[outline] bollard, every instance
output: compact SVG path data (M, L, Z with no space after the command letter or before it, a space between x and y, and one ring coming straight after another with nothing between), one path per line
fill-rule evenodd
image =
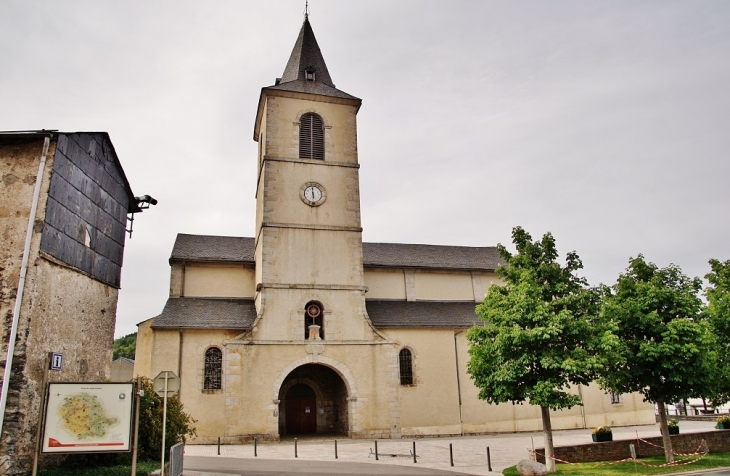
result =
M297 439L298 438L294 438L294 442L295 458L298 458Z
M449 445L450 455L450 466L454 467L453 456L453 450L451 442Z
M488 471L490 472L492 471L491 462L490 450L489 446L486 447L487 453L488 467Z
M334 441L334 445L335 459L338 459L337 442L336 438Z
M220 455L220 437L218 437L217 448L217 455Z
M377 440L375 440L375 456L376 462L379 458L378 455L378 447Z
M417 442L413 441L413 460L414 464L417 463L416 448L416 443Z
M254 437L254 456L257 457L257 439L258 438Z

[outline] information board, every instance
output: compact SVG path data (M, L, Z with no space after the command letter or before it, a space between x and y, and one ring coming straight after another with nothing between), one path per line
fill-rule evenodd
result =
M131 445L132 412L134 397L134 383L50 383L42 446L42 453L121 452L130 451Z

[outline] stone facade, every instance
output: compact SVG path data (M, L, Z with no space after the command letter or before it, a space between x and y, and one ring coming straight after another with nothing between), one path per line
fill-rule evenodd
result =
M0 134L0 232L3 242L0 258L0 328L2 332L2 366L4 370L20 276L26 233L36 180L41 180L39 200L35 217L23 297L20 309L11 374L0 443L0 474L25 474L31 466L38 418L45 358L48 352L61 352L64 358L63 369L50 375L53 381L104 381L109 379L119 282L127 213L139 211L107 135L103 133L38 133L34 134ZM42 177L37 178L46 136L51 138Z

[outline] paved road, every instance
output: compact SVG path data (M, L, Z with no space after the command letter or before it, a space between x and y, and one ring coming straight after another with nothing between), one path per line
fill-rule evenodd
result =
M258 448L258 458L254 458L253 445L222 445L218 457L216 445L187 445L185 451L185 469L215 470L205 466L206 462L233 460L232 465L220 470L223 474L246 474L259 475L292 474L299 469L308 470L311 463L322 464L319 474L333 474L342 471L343 463L353 463L353 474L452 474L456 473L485 476L498 476L503 469L529 457L528 448L543 446L543 432L534 432L457 437L416 439L418 464L414 464L408 456L414 440L378 440L379 452L407 456L391 458L381 456L380 461L375 461L372 453L374 441L362 440L337 439L339 460L334 460L334 442L332 438L301 439L298 443L298 458L294 459L294 443L290 440L273 443L259 443ZM637 436L642 437L660 436L657 424L631 427L613 427L614 440L632 439ZM591 429L554 431L554 445L573 445L591 442ZM714 430L714 421L703 422L681 421L681 433L688 433ZM260 460L276 460L274 467L248 465ZM399 466L398 473L373 473L386 466ZM244 461L255 473L239 473ZM449 445L453 446L454 468L449 465ZM486 447L490 448L491 463L493 471L489 472ZM410 470L426 470L441 471L434 473L411 473ZM706 473L712 476L730 476L730 470L723 473ZM328 468L335 468L334 472L324 472ZM200 457L209 457L209 459L195 459Z
M284 476L292 474L313 476L331 474L357 476L383 475L400 476L451 476L464 475L468 473L457 473L429 468L409 467L385 464L375 464L351 462L334 462L295 460L277 460L242 458L202 457L186 456L184 460L185 475L194 476L192 471L202 471L201 476L225 475L254 476Z

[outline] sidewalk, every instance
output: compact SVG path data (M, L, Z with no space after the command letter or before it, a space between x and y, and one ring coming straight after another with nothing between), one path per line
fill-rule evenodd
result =
M539 432L526 433L496 434L475 436L389 440L378 440L379 462L374 458L374 440L360 440L338 439L338 459L342 461L365 462L373 464L383 464L414 465L411 451L415 440L419 467L467 473L477 475L497 475L501 470L529 457L528 448L543 446L543 434ZM309 440L297 441L298 458L302 460L334 461L334 439L319 439ZM276 443L259 443L257 447L258 458L294 460L294 443L291 439ZM553 437L555 446L591 443L591 429L554 431ZM613 427L614 440L635 438L637 434L641 437L660 436L658 425ZM221 445L220 456L232 458L254 458L253 444L241 445ZM190 445L185 448L185 456L217 456L217 445ZM682 433L702 432L714 429L715 422L682 421L681 426ZM490 450L492 473L487 468L487 446ZM453 448L454 466L450 467L449 452L450 443ZM194 473L198 476L214 476L214 473ZM193 476L193 472L185 472L186 476ZM400 456L387 456L393 453Z

